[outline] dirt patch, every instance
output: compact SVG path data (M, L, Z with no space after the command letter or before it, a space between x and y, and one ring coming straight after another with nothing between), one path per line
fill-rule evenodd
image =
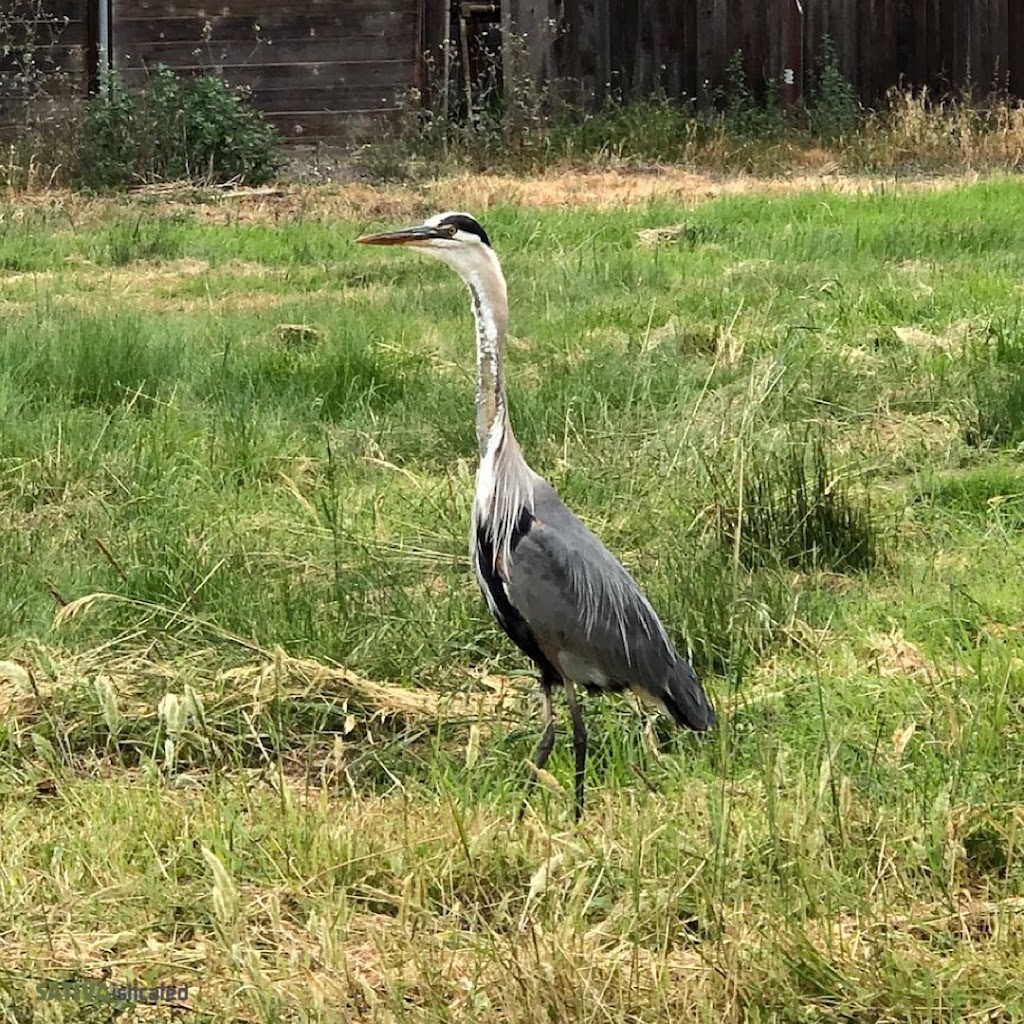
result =
M943 458L962 444L960 427L953 417L937 413L911 414L890 412L867 419L843 436L838 443L840 452L867 452L883 456L889 464L916 463L924 456ZM864 349L851 349L850 352L864 353ZM900 469L908 468L901 464Z
M937 334L915 325L893 327L893 333L902 344L910 349L933 350L953 354L961 350L972 333L978 331L978 325L966 320L961 320L951 324L944 332Z

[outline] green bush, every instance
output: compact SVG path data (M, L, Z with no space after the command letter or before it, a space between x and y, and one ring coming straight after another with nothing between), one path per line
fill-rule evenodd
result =
M786 127L786 113L781 101L779 81L775 79L768 79L763 97L759 99L748 81L745 69L743 50L737 50L732 55L727 65L726 72L727 85L724 91L712 94L711 98L723 111L724 127L727 132L738 137L760 139L779 135Z
M855 87L843 74L835 46L831 38L826 34L822 39L821 48L815 64L806 109L809 127L813 137L823 141L834 141L856 130L859 122L860 110Z
M103 90L90 100L83 121L78 159L72 175L76 185L99 188L114 187L143 182L181 180L206 183L240 179L256 185L269 179L282 164L279 136L257 111L247 105L243 95L212 75L182 78L166 67L160 67L142 90L129 91L114 73Z

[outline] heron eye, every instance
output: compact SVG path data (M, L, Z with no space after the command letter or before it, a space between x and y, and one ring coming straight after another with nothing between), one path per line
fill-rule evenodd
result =
M447 225L445 233L450 238L454 238L457 232L457 227L454 225Z

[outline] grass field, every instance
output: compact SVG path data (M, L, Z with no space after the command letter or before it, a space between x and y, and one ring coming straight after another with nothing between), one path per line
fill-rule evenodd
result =
M360 193L362 208L326 191L246 200L22 198L0 208L0 1022L107 1020L112 1007L41 1001L37 985L51 978L190 984L188 1007L207 1021L1006 1021L1024 1019L1024 461L1024 185L1001 179L945 188L897 186L641 197L614 209L501 199L475 208L505 263L512 305L509 369L513 421L527 456L635 573L680 644L688 642L720 709L720 728L707 738L673 733L626 701L587 699L592 746L586 818L572 826L571 753L562 727L547 786L522 824L514 818L540 718L529 668L489 620L468 568L467 535L475 460L472 331L467 297L453 273L412 255L353 246L356 234L480 199L462 186ZM128 1018L171 1019L166 1008L135 1008Z

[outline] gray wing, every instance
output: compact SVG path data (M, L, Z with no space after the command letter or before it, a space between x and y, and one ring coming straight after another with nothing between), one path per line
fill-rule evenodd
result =
M662 706L679 725L700 730L714 725L715 713L693 669L675 650L653 608L623 566L565 504L550 484L539 480L535 490L534 518L514 547L506 588L509 598L547 655L566 676L586 685L612 690L629 689L646 695Z

